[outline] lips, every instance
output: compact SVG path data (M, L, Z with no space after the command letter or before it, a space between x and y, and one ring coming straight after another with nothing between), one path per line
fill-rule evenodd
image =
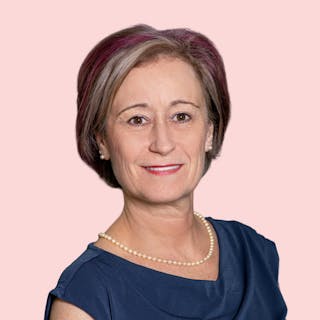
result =
M178 171L182 166L182 164L169 164L167 165L148 166L144 166L143 168L150 173L156 175L169 175L174 173Z

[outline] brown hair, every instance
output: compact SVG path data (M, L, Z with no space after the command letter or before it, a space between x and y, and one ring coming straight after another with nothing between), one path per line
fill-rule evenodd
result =
M213 44L208 38L201 34L188 29L179 29L157 30L147 25L140 24L121 30L106 37L95 46L85 59L80 69L78 77L78 97L77 101L78 109L76 124L76 134L78 150L81 158L103 178L108 185L117 188L121 188L113 172L110 160L101 160L99 156L99 150L96 139L97 134L104 135L105 130L107 113L121 84L131 69L142 63L151 61L161 55L178 57L192 65L198 76L205 96L208 112L209 120L213 122L214 128L212 150L206 152L203 176L210 167L211 161L219 155L230 116L230 103L226 77L222 58Z

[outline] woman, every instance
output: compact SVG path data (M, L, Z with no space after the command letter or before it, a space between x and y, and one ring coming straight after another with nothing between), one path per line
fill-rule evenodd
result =
M206 173L212 160L218 156L230 115L230 105L225 73L222 59L210 40L198 33L186 29L160 30L144 25L138 25L120 31L105 38L90 52L81 67L78 80L78 113L76 126L78 147L81 158L99 174L107 184L123 191L124 203L122 212L113 224L93 244L62 273L56 288L50 292L47 303L45 319L57 320L98 319L256 319L285 319L286 307L278 287L278 255L274 244L243 224L202 217L193 210L193 193L202 176Z

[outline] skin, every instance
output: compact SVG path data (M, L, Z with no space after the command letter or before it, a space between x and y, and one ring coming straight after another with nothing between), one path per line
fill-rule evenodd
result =
M55 299L52 305L50 315L50 320L67 320L65 319L72 320L93 320L93 318L81 309L69 303L59 299Z
M97 140L105 159L111 159L114 172L123 190L124 207L120 216L106 232L123 243L130 244L130 247L151 255L176 260L197 260L205 256L208 249L208 236L204 227L193 214L193 203L194 191L201 178L204 166L205 153L211 147L213 131L213 126L209 119L201 85L191 65L177 58L161 57L156 60L131 70L118 90L111 108L108 112L105 137L97 136ZM176 174L164 176L155 176L146 171L144 165L184 164ZM101 239L96 244L106 249L115 250L107 244L107 240ZM203 242L203 248L199 247Z
M124 202L122 213L106 232L131 248L150 255L169 259L187 261L196 261L206 256L209 246L207 231L201 222L193 214L194 191L201 178L204 166L205 154L211 146L214 127L208 118L205 100L201 86L193 67L178 58L162 57L156 60L142 65L131 70L118 90L107 117L106 131L104 136L95 136L105 159L110 159L116 177L122 187ZM100 238L95 245L131 261L160 271L196 279L216 279L218 274L218 247L212 258L202 265L191 267L179 267L161 264L134 257L113 245L105 239ZM56 299L53 307L51 320L63 320L67 314L69 319L92 319L78 307ZM182 164L181 169L174 174L159 176L150 173L142 166L161 165L166 164ZM216 235L212 229L216 241Z
M114 172L123 189L125 198L128 202L139 201L143 205L148 203L152 206L162 204L167 212L166 204L177 203L182 199L192 201L191 195L199 180L203 171L205 143L210 147L212 136L212 126L208 120L206 107L200 84L191 66L180 60L176 59L162 58L161 60L132 70L122 84L115 97L114 102L107 119L107 127L106 138L103 142L99 137L101 149L106 159L111 158ZM183 169L176 175L159 178L146 173L146 171L140 167L144 165L170 164L183 163ZM145 107L139 106L129 108L137 104L146 105ZM186 103L177 103L183 99Z

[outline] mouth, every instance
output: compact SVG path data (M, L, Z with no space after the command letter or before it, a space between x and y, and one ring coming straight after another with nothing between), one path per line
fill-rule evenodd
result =
M176 173L183 165L184 164L168 164L168 165L150 166L143 166L144 169L150 173L154 175L168 175Z

